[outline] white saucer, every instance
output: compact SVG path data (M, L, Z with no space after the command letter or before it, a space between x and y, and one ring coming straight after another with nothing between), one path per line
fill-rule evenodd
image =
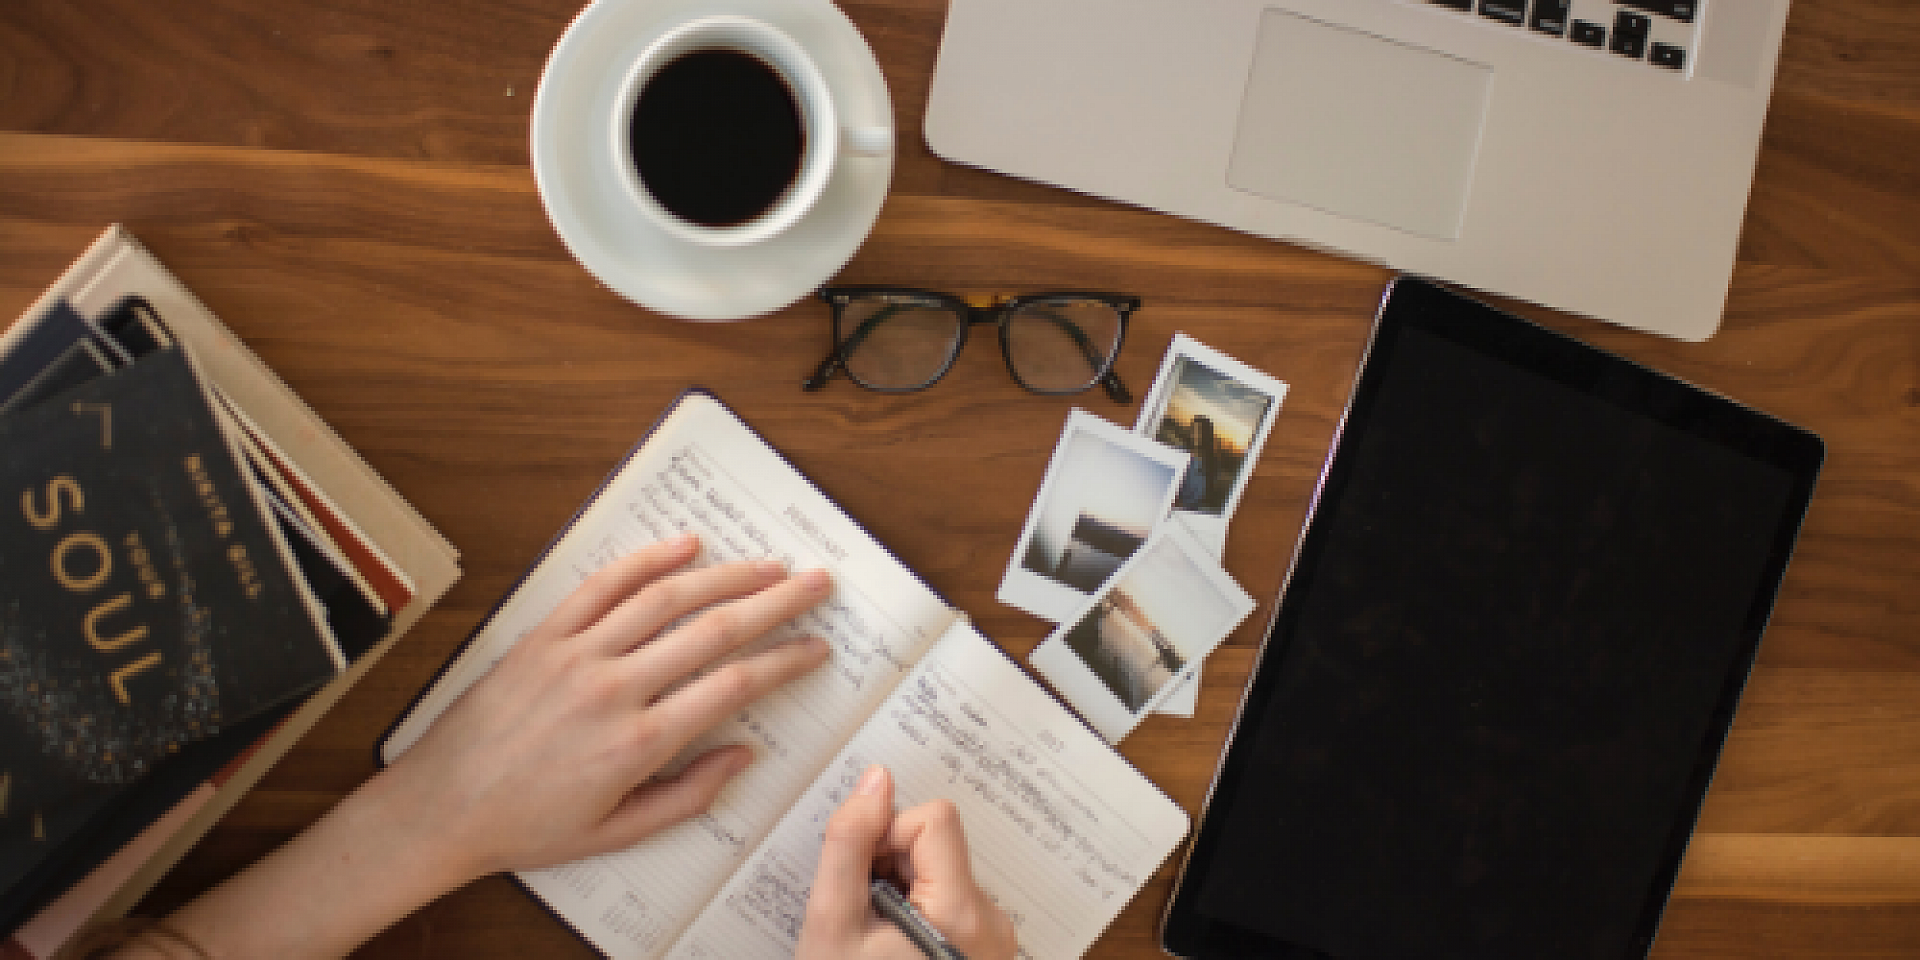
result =
M893 164L891 151L875 156L844 155L819 200L794 226L767 242L734 248L696 245L671 236L640 213L622 187L623 176L605 146L626 69L658 35L689 19L721 13L759 18L786 32L816 61L846 125L893 129L891 102L885 80L868 45L849 19L829 0L597 0L579 14L554 47L542 75L532 112L531 153L538 189L549 219L573 256L607 287L650 309L692 320L736 320L775 311L806 295L837 272L865 240L887 195Z

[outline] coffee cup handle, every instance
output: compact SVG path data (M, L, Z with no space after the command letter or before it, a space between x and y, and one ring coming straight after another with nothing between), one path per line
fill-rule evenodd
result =
M842 132L842 140L846 153L856 156L873 157L889 155L893 149L893 132L889 127L875 126L854 126L845 128Z

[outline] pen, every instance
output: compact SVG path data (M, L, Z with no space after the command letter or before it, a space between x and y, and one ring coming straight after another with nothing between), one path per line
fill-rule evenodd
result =
M965 955L951 944L913 905L890 881L875 878L871 884L871 901L874 908L880 915L901 930L931 960L966 960Z

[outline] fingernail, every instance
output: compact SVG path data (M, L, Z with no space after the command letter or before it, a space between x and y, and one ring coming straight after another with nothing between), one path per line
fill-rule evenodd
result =
M878 765L873 765L866 770L856 786L856 793L860 795L875 795L881 793L885 787L888 779L888 774L885 767Z
M682 533L667 539L666 545L677 550L682 550L695 545L698 541L697 535L690 533Z
M776 560L759 559L750 562L751 570L757 575L763 577L773 577L785 575L786 570L785 565Z
M799 576L808 592L824 596L831 588L831 578L825 570L813 569L802 572Z

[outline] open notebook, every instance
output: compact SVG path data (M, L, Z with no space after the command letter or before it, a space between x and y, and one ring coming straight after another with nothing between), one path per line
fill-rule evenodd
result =
M1075 957L1083 954L1188 831L1187 814L1087 728L709 393L690 390L640 443L382 742L388 761L413 744L434 718L595 569L640 545L684 531L698 532L705 546L701 563L770 556L796 569L823 567L836 578L834 596L789 628L822 636L834 647L830 663L751 706L692 748L747 742L758 757L707 812L623 852L519 876L522 883L603 952L616 957L788 957L794 949L826 819L870 762L891 768L902 808L942 796L957 804L969 836L976 878L1014 919L1024 956Z

